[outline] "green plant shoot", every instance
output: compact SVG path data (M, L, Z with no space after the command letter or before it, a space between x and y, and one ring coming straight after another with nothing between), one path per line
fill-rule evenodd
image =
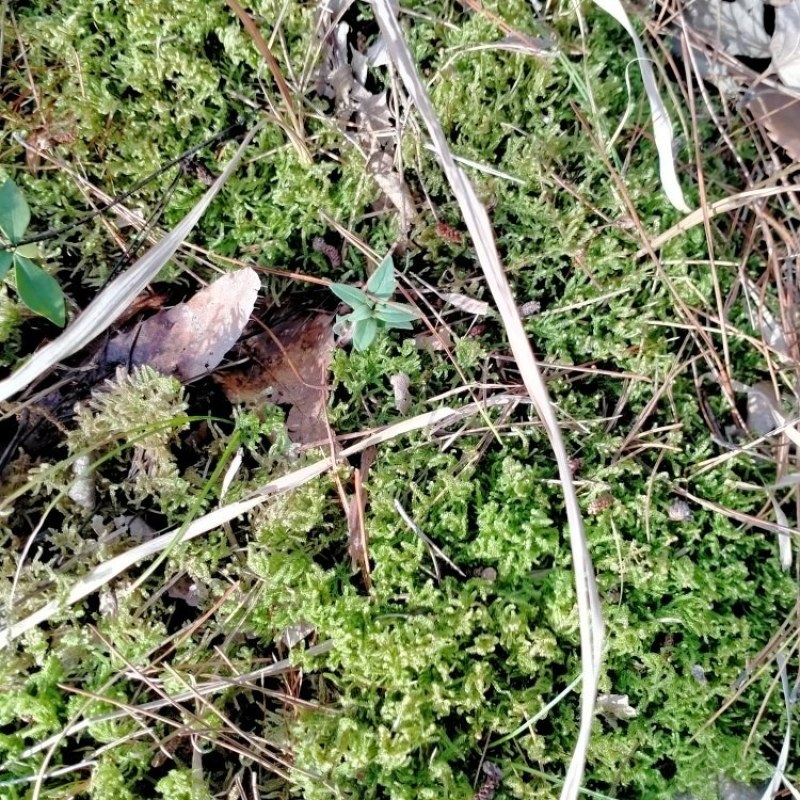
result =
M60 286L54 278L30 259L29 255L35 255L37 249L18 245L23 238L30 221L30 210L22 193L13 181L9 179L0 187L0 233L5 241L6 249L0 250L0 280L4 279L13 266L17 293L21 301L33 312L48 319L55 324L63 327L66 320L64 296Z
M354 310L350 313L337 319L337 325L348 324L352 325L353 335L353 344L356 350L363 351L367 349L381 328L412 329L412 323L420 316L410 305L389 301L397 286L392 255L387 255L362 289L339 283L332 283L329 288L341 300Z

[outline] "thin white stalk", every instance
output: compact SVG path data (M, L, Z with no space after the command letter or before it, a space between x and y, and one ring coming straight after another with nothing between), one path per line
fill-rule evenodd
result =
M38 351L21 367L0 383L0 402L4 401L21 391L46 371L67 357L79 351L110 326L129 307L131 303L155 277L174 254L202 216L211 202L235 170L249 144L260 128L261 123L250 131L223 172L193 208L175 228L127 270L105 288L61 335Z
M372 7L383 35L388 53L429 132L433 146L462 212L475 246L478 258L505 327L511 348L525 385L547 432L556 458L568 517L580 623L582 671L581 719L578 737L561 796L562 800L574 800L579 792L592 725L604 636L600 601L583 528L582 517L562 436L543 378L531 348L497 251L488 215L468 179L451 154L438 118L403 37L390 2L386 0L373 0Z
M276 479L261 487L248 498L222 506L195 520L187 526L181 535L182 543L215 529L260 505L271 497L301 486L334 466L337 461L359 453L365 449L413 431L441 424L454 417L454 412L447 407L413 417L374 433L341 452L337 459L328 457ZM164 550L174 542L177 528L150 540L97 566L76 582L64 599L50 601L37 611L16 623L0 629L0 649L7 647L17 637L52 618L65 608L96 592L116 577L141 561Z

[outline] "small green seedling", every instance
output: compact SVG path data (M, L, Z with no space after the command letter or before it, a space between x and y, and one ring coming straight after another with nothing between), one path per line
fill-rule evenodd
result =
M334 294L354 310L350 313L337 319L337 325L352 324L353 336L353 344L356 350L363 351L367 349L374 339L379 329L384 327L410 330L414 321L420 316L410 305L389 301L397 287L392 256L388 255L369 279L363 290L345 284L333 283L329 286Z
M0 233L7 248L0 250L0 280L4 279L13 265L17 292L21 301L32 311L63 327L66 320L64 296L60 286L56 280L30 259L31 255L38 255L38 250L34 245L16 246L23 238L30 221L30 210L22 193L12 180L6 180L0 188Z

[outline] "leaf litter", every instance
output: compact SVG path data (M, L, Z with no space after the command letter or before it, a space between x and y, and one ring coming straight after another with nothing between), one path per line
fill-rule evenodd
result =
M19 447L29 454L41 453L48 448L54 434L53 430L72 417L75 404L95 389L95 382L116 371L125 372L144 365L185 382L191 381L217 368L226 354L240 338L252 314L260 288L260 279L254 270L246 268L225 275L199 291L186 302L164 309L112 336L106 346L99 351L90 347L79 369L80 380L57 385L38 399L35 414L24 410L19 414L16 432L0 456L0 469L4 468ZM165 294L151 293L133 299L128 309L120 312L120 318L128 320L155 306L163 305ZM70 497L87 508L93 505L86 477L77 473Z
M387 101L387 91L375 93L366 88L368 67L380 67L386 63L385 49L380 38L365 54L349 42L351 27L345 22L332 23L339 16L336 7L348 4L328 4L323 9L318 26L322 36L323 60L317 75L317 88L319 95L334 100L336 108L335 115L340 128L352 137L355 129L355 138L366 154L366 170L399 214L399 230L402 236L406 236L417 216L416 204L401 171L396 168L396 123Z
M320 312L310 315L306 313L295 313L241 344L241 354L250 360L247 366L224 371L214 376L230 402L259 410L266 403L290 406L286 422L290 439L299 444L309 444L327 441L328 427L326 419L327 391L327 373L334 345L333 314Z
M773 67L780 78L786 86L795 89L800 88L800 0L794 0L775 9L775 30L770 43L770 52L772 56Z
M185 383L215 369L240 337L253 311L260 288L260 281L256 272L248 267L225 275L201 290L187 301L157 313L129 330L112 338L105 351L105 360L110 364L126 364L130 367L145 364L165 374L175 376Z
M302 338L303 332L302 325L300 325L298 334L296 330L286 333L285 339L277 336L278 328L274 329L271 336L271 341L275 344L277 349L289 364L289 370L292 374L295 387L299 385L306 386L306 377L301 369L299 369L295 359L291 358L294 354L293 349L296 345L296 339ZM283 393L280 389L276 392L275 387L269 381L265 381L265 376L264 371L257 375L258 370L254 368L252 375L253 381L249 384L247 388L254 391L258 391L256 384L259 384L264 391L266 396L273 402L281 402L281 398L285 399L291 394L287 391ZM163 326L153 325L154 332L152 336L154 340L158 340L160 336L161 340L170 338L163 333ZM313 387L318 389L325 385L325 375L327 372L327 361L319 379L314 381L317 386ZM604 698L612 700L619 698L624 698L624 705L621 707L627 706L627 696L607 695L598 698L598 703ZM184 315L182 311L178 316L175 327L179 327ZM487 312L483 311L476 311L474 306L471 312L480 315ZM322 435L318 438L323 438L326 431L326 427L323 423L322 430ZM290 412L290 416L299 404L293 404ZM459 300L451 301L454 306L459 307ZM474 301L470 298L465 298L468 302L478 303L483 301ZM141 335L145 328L143 324L139 329ZM402 178L399 173L395 174L402 183ZM329 358L330 353L330 347L327 347L327 354ZM380 108L380 102L376 101L375 106ZM313 350L315 349L313 345L309 345L308 349ZM379 151L384 155L389 155L384 151ZM321 353L317 352L317 358L319 359ZM362 506L362 521L363 519L363 504ZM208 369L208 363L204 362L205 365ZM480 306L481 310L486 304ZM181 360L176 358L176 363ZM462 310L470 310L462 307ZM224 351L220 358L224 357ZM276 383L280 388L280 382ZM134 346L139 344L135 341ZM353 57L355 63L355 52ZM385 106L385 95L383 99ZM455 295L459 298L463 296ZM324 404L322 412L324 413ZM178 595L169 595L173 597ZM632 714L635 715L635 709ZM323 335L320 340L324 339ZM291 647L291 644L286 645Z
M352 496L348 498L345 492L342 498L345 506L348 526L348 550L351 560L352 573L360 573L366 589L370 592L372 587L371 570L369 556L369 534L366 519L366 512L368 495L365 483L371 467L377 455L377 450L374 446L366 449L361 453L360 466L354 470L352 483L353 487Z
M701 34L714 48L711 53L692 36L687 36L687 43L695 52L693 57L700 67L703 78L716 84L725 96L741 96L740 107L747 111L773 142L784 149L791 158L800 159L800 100L797 95L800 84L800 0L765 3L761 0L700 0L685 4L684 20L688 31ZM734 64L725 56L764 60L769 66L763 75L753 71L749 63ZM768 32L765 20L767 5L772 8L774 15L774 32ZM763 80L768 76L777 76L777 80Z
M718 49L729 54L757 58L770 57L770 37L767 33L763 21L764 9L762 0L736 0L729 2L722 0L704 0L687 4L686 15L691 26L697 31L707 36Z

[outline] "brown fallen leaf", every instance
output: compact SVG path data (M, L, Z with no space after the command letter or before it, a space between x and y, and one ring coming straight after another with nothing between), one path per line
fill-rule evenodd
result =
M401 237L405 237L417 216L416 203L402 174L395 165L395 149L397 137L397 123L387 101L387 92L374 93L367 88L369 66L377 66L378 59L365 55L349 43L352 28L345 22L332 23L336 14L328 4L321 12L318 29L322 36L321 49L324 56L317 74L317 90L321 95L335 100L336 118L340 126L350 134L355 130L357 139L368 155L366 169L391 205L398 211Z
M259 277L253 269L246 268L225 275L198 292L186 302L159 312L132 329L113 338L106 349L105 360L108 364L148 365L161 372L188 381L216 368L240 336L252 313L260 287Z
M327 401L327 373L334 344L333 327L333 315L326 313L294 315L273 326L269 331L251 338L242 346L243 354L249 355L251 363L246 368L230 370L215 377L231 403L260 408L265 402L291 405L287 418L287 427L290 438L296 443L307 444L325 441L327 437L326 409Z
M755 122L763 126L770 139L785 150L792 159L800 160L800 101L781 91L765 87L758 87L751 94L744 106L752 115Z
M182 574L168 587L167 592L168 597L182 601L188 606L194 608L200 608L208 593L207 588L201 583L193 579L187 574Z
M416 217L416 206L408 186L400 173L394 167L393 158L385 149L379 149L370 158L367 163L367 170L390 202L398 210L400 217L400 231L403 236L407 234Z

